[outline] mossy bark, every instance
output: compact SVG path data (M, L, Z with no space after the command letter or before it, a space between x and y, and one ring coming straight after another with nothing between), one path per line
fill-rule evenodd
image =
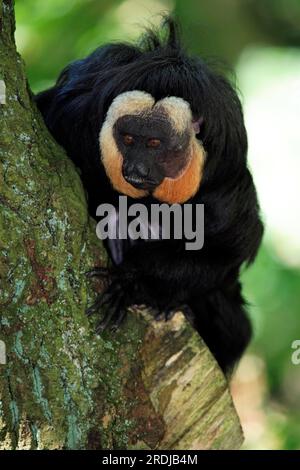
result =
M137 309L130 312L126 321L116 334L94 335L94 319L88 320L84 310L95 294L87 282L84 274L89 268L106 263L106 254L95 234L95 223L88 216L85 196L78 173L72 163L48 133L34 104L26 81L23 62L15 50L13 1L5 0L0 3L0 278L0 339L6 350L6 363L0 365L0 449L116 449L139 448L155 449L238 448L242 441L242 434L225 379L204 343L179 313L169 322L154 322L147 313Z

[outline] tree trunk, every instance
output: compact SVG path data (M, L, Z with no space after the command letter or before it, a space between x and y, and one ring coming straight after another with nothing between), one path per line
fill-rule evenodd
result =
M0 448L5 449L212 449L238 448L242 442L242 433L226 382L214 359L199 336L178 312L170 322L156 322L142 309L131 309L127 319L116 334L106 333L99 337L94 334L94 320L85 316L85 309L95 294L83 274L92 266L106 264L106 254L95 234L95 222L89 218L84 193L78 173L72 163L50 136L34 104L25 78L24 65L15 48L13 1L5 0L1 4L0 33L0 156L1 160L0 181L0 276L1 280L0 303L1 315L0 346Z

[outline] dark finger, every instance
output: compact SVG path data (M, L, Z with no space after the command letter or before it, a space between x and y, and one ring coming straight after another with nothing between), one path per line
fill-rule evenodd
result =
M85 274L88 278L97 277L97 276L102 277L106 277L110 275L110 273L109 268L101 267L96 267L91 270L87 271Z
M115 321L112 323L111 327L111 331L115 332L119 327L125 318L127 314L127 310L124 308L122 308L119 312L117 317Z
M114 302L109 308L102 321L98 323L97 327L96 328L96 333L98 334L105 330L112 319L118 311L122 300L122 296L121 296L117 298L116 298Z

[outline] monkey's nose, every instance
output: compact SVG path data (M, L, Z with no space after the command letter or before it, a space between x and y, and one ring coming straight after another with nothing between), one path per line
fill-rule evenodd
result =
M149 178L150 172L150 168L140 162L132 164L132 163L123 164L122 172L125 180L133 186L140 189L150 189L156 187L156 182Z
M135 171L136 175L142 178L146 178L149 174L150 169L147 167L142 163L137 163L135 166Z
M140 162L136 163L131 163L125 162L123 165L123 170L122 168L123 175L126 180L134 179L138 180L141 179L141 180L146 178L149 174L150 170L147 166Z

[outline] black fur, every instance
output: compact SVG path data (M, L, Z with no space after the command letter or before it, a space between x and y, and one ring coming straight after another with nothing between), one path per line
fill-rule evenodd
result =
M111 311L116 312L116 325L123 318L126 305L141 303L169 312L182 305L192 310L195 326L215 356L223 370L229 370L241 356L250 339L251 327L245 311L239 278L241 266L254 260L263 234L255 188L247 166L247 139L240 101L234 89L228 81L209 67L200 58L188 56L180 44L176 26L172 20L166 20L166 38L160 39L154 32L148 32L140 45L114 44L101 47L86 58L72 63L63 70L54 87L39 94L36 99L48 128L82 172L83 183L88 193L91 214L95 216L96 207L103 202L115 202L117 196L106 176L100 160L99 149L99 133L107 111L113 99L122 92L132 90L143 90L150 93L158 100L170 95L180 97L189 102L195 118L203 117L200 134L196 136L202 140L207 156L204 174L198 193L188 202L205 204L205 240L203 249L196 251L186 251L182 240L159 241L138 244L129 250L122 264L115 269L113 287L105 300L111 303ZM151 198L147 198L147 203L151 203ZM97 306L104 303L103 298Z

